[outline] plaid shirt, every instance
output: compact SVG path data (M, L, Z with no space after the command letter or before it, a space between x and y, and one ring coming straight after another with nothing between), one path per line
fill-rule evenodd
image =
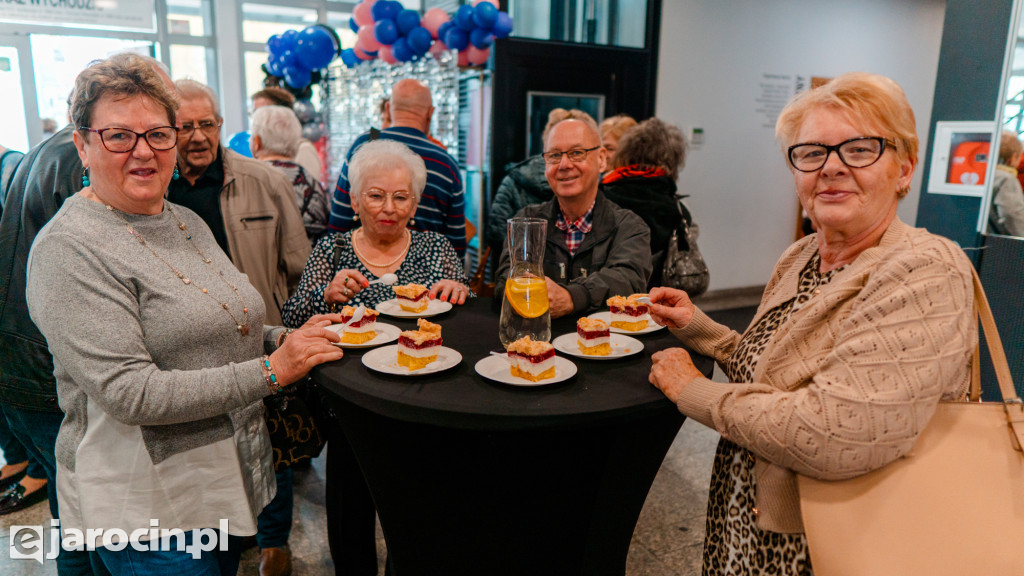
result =
M564 232L565 240L567 246L570 254L575 254L584 239L586 234L590 232L592 228L592 218L594 205L592 205L588 211L580 218L572 222L568 222L563 212L560 209L556 220L556 227Z

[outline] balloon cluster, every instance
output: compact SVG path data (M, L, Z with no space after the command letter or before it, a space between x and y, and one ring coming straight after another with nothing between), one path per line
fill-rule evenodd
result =
M269 57L264 67L269 74L283 79L288 86L297 90L302 90L313 82L313 72L326 68L338 52L341 42L332 28L318 24L306 28L301 31L289 30L281 34L275 34L268 39L265 47Z
M358 37L356 47L341 51L342 60L350 69L363 61L378 58L389 63L406 62L419 59L429 52L435 55L452 48L459 52L459 65L484 65L490 54L490 48L495 39L507 37L513 29L512 21L508 14L498 9L498 0L476 0L475 5L462 5L452 17L439 8L431 8L421 18L416 11L403 9L401 3L394 0L362 0L354 9L349 24Z

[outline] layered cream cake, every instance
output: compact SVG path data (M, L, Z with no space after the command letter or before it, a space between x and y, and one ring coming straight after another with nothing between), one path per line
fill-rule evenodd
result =
M609 325L601 320L583 317L577 321L577 343L580 350L584 355L605 356L611 354L610 335Z
M377 334L375 330L376 326L376 321L379 314L375 309L366 308L361 319L344 327L340 335L342 343L361 344L373 339ZM349 322L357 308L350 306L344 306L341 311L343 324Z
M399 285L393 286L400 308L405 311L410 312L420 312L425 311L429 303L428 292L427 287L416 284L410 284L406 285Z
M407 367L412 371L423 368L437 359L442 343L441 326L420 318L418 323L419 330L401 332L397 346L397 356L398 364Z
M636 300L646 294L633 294L627 297L617 296L610 297L606 302L610 309L610 326L629 331L639 331L647 328L649 320L649 306Z
M535 382L555 377L555 349L549 342L535 341L527 336L510 344L506 353L511 360L511 375Z

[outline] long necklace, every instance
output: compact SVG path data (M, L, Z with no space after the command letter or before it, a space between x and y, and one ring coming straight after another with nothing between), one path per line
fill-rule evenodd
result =
M227 303L221 301L209 293L207 289L197 284L190 278L178 270L151 247L144 238L121 213L109 205L104 204L108 210L124 221L128 231L158 259L162 262L186 285L193 285L218 303L223 310L229 314L241 335L246 336L250 333L249 310L239 293L237 287L228 281L220 270L213 267L212 260L205 255L195 243L184 222L175 214L170 205L166 205L169 212L178 223L178 227L183 231L188 241L196 251L204 263L208 264L225 284L231 289L242 306L244 317L240 322L230 309Z
M411 246L411 234L408 229L405 230L407 242L403 250L396 258L389 262L384 264L379 264L369 261L360 251L358 247L358 239L363 237L362 228L358 228L353 234L358 234L358 238L353 238L353 248L357 256L366 264L370 267L379 268L389 268L403 259L407 254Z

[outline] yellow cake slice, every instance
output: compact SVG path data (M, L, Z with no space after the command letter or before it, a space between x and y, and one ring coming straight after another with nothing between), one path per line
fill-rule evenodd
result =
M577 320L577 341L578 347L584 355L601 356L611 355L610 334L609 324L601 320L584 317Z
M511 375L534 382L555 377L555 349L549 342L535 341L531 337L526 336L510 344L507 351L508 357L512 360L510 368Z
M399 365L408 367L411 372L423 368L436 360L442 344L441 326L420 318L418 322L418 330L412 331L403 331L400 335L397 347L397 360Z
M375 309L366 308L362 318L356 322L345 327L341 334L341 343L358 344L362 344L375 338L377 334L375 330L375 323L379 314ZM349 321L357 308L350 306L344 306L341 311L343 323Z
M425 310L429 304L428 290L425 286L417 284L410 284L406 285L399 285L393 286L393 290L397 296L397 300L401 309L405 311L417 313Z
M649 321L649 306L636 300L646 294L633 294L627 297L615 296L607 299L606 303L610 309L610 323L612 327L634 332L647 329Z

